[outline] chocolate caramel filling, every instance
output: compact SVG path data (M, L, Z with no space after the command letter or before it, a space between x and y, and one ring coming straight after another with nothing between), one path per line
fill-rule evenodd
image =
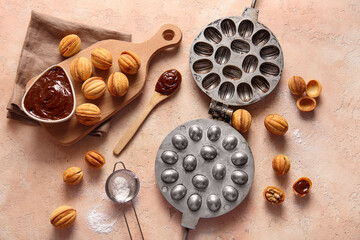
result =
M42 75L32 86L29 90L25 98L24 102L24 106L27 112L36 117L41 119L48 120L57 120L62 119L70 115L73 109L74 103L71 86L68 78L65 72L61 67L55 66Z
M182 77L180 73L175 69L170 69L172 70L165 71L159 78L155 87L155 91L163 95L170 95L173 93L174 93L181 83Z
M302 195L303 194L305 194L309 192L310 184L308 181L304 180L301 180L299 181L294 184L294 190L298 193Z

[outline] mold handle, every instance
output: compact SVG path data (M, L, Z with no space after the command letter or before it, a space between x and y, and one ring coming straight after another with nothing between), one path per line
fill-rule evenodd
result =
M252 0L251 8L255 8L256 2L258 0Z
M182 216L181 225L186 228L193 229L195 229L197 224L199 220L199 218L195 216L183 214Z
M183 240L187 240L189 231L189 228L185 228L185 230Z

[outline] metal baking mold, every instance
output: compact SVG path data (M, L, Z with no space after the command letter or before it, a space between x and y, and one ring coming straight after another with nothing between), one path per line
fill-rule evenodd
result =
M212 99L225 104L236 106L245 106L256 102L264 98L272 92L279 82L283 69L284 60L282 50L278 41L272 32L265 26L258 22L258 11L254 8L246 8L241 16L234 16L219 19L211 23L201 30L193 42L190 51L190 68L195 81L202 91Z
M183 213L182 224L185 227L194 229L200 217L201 218L208 218L220 216L232 210L240 204L247 195L251 188L254 176L254 162L252 152L243 136L228 124L223 122L210 119L197 119L183 124L174 129L163 141L158 151L155 164L155 173L158 186L163 195L171 205ZM230 35L232 30L228 30Z

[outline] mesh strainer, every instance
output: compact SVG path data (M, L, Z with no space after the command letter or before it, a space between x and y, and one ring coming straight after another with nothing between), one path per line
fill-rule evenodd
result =
M107 195L110 199L116 203L120 204L123 215L125 220L129 235L131 240L133 239L130 230L124 209L124 204L130 202L135 215L142 239L144 239L142 231L135 208L132 201L137 195L139 191L140 187L140 183L139 180L135 174L131 171L127 169L126 168L123 162L119 161L114 164L113 172L110 175L107 179L107 180L105 184L105 190ZM111 186L113 185L115 180L118 176L126 180L128 186L130 190L128 195L124 198L120 199L116 198L116 194ZM116 168L117 164L121 164L124 168L116 170Z

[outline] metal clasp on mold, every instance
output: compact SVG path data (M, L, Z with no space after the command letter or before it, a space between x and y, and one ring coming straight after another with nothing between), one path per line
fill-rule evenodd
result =
M233 113L233 109L229 108L229 106L225 104L218 102L212 99L210 104L208 113L215 119L222 120L228 123L231 119Z
M256 2L258 0L252 0L252 2L251 7L246 7L243 12L242 15L243 17L247 17L252 19L258 21L258 16L259 10L255 8Z

